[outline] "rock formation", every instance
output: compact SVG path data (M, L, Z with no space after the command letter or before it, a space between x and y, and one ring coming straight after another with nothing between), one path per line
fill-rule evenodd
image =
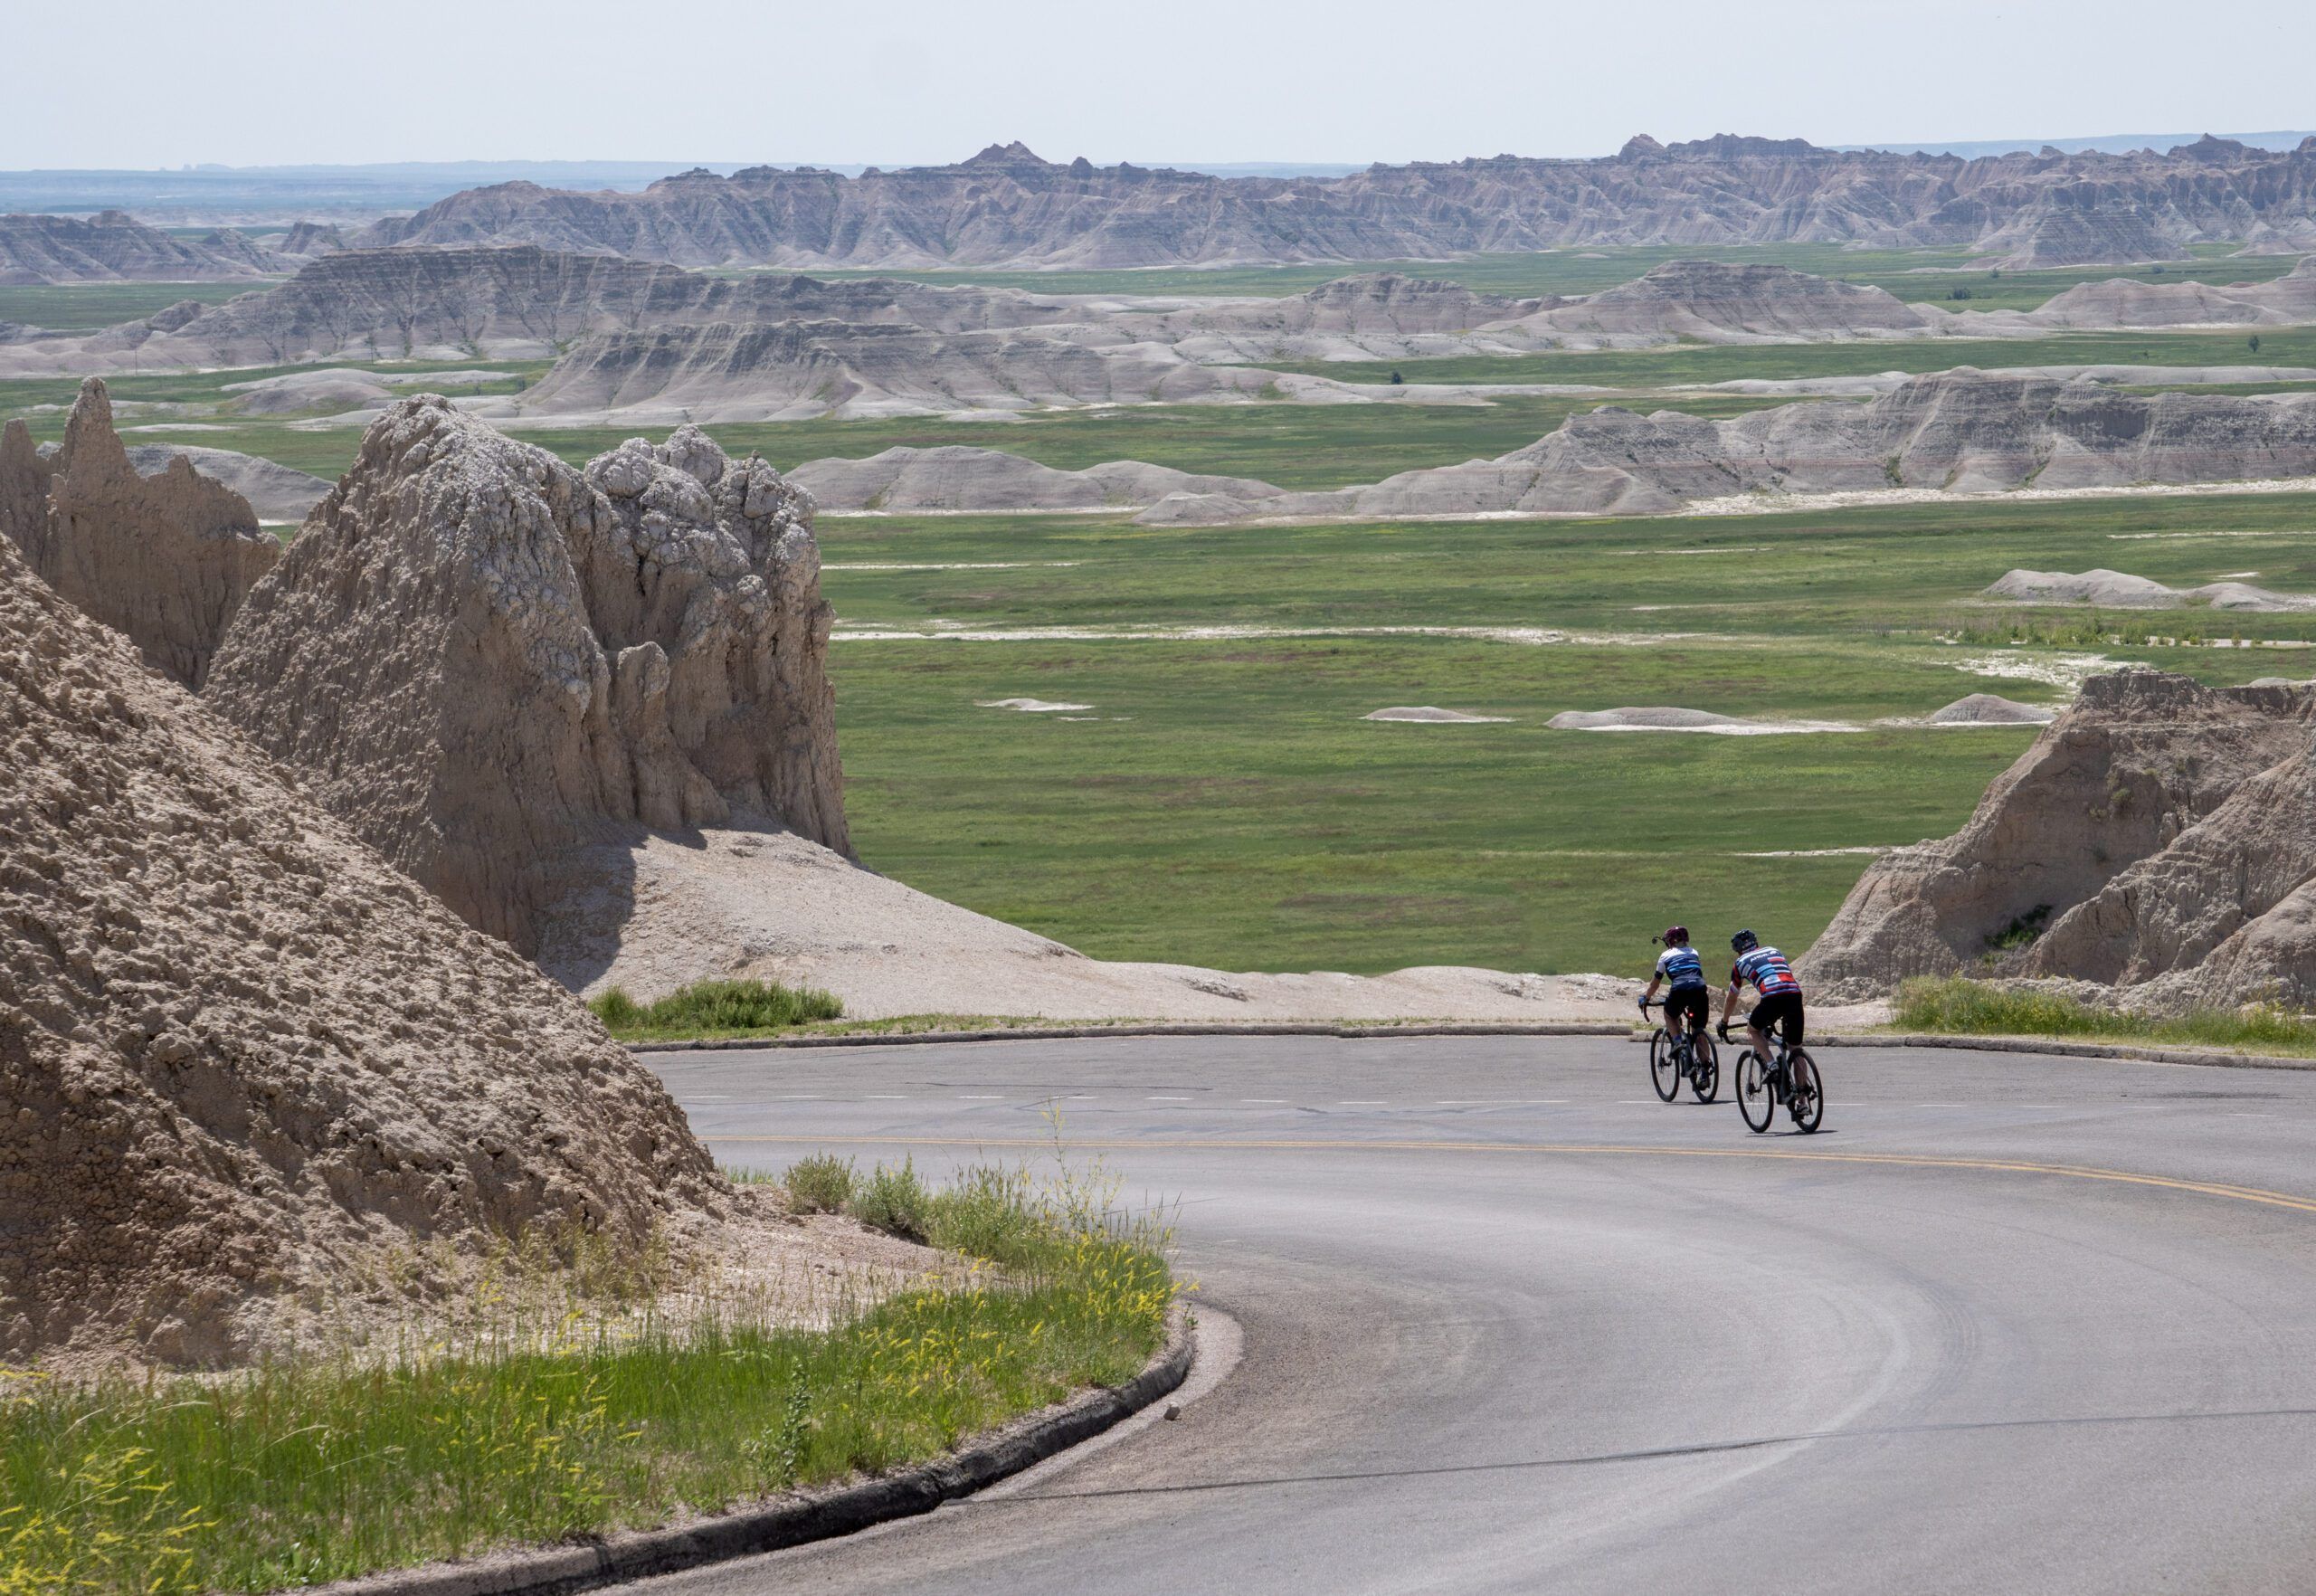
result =
M185 300L150 318L87 335L52 335L10 345L0 370L10 372L272 366L330 360L553 356L575 339L599 332L725 322L745 326L802 320L889 323L948 331L1025 325L1054 317L1053 301L1014 290L935 287L881 279L835 280L774 275L725 279L640 261L523 247L354 251L326 253L303 265L290 280L212 306Z
M0 285L97 282L123 280L204 281L255 278L283 270L289 264L238 233L218 233L202 241L186 241L140 223L122 211L107 211L90 217L18 214L0 215Z
M919 448L897 446L863 459L823 459L804 462L789 474L789 480L811 493L815 503L829 511L972 511L1102 509L1149 506L1173 493L1223 494L1249 501L1277 495L1277 489L1253 480L1200 475L1136 461L1110 461L1077 470L1058 470L1003 451L962 446Z
M745 812L840 850L848 848L824 655L831 618L818 593L811 501L758 460L732 463L702 434L686 428L660 448L635 440L578 471L427 396L400 403L367 430L356 465L315 510L280 564L244 603L206 684L209 701L268 750L304 772L319 800L470 922L528 952L537 946L541 917L561 894L560 859L626 826L679 832Z
M1916 337L1950 320L1944 312L1903 302L1882 289L1845 283L1774 265L1746 265L1706 261L1676 261L1656 267L1637 280L1530 316L1522 328L1568 347L1630 347L1681 341L1715 343L1810 341L1887 337Z
M793 321L765 326L725 323L596 335L581 342L523 397L526 415L609 414L640 424L684 421L737 423L1124 403L1179 403L1230 395L1253 396L1269 386L1270 374L1248 368L1197 366L1163 346L1110 341L1105 346L1037 331L937 332L910 326Z
M2298 686L2211 689L2171 674L2135 670L2090 679L2078 699L1988 792L1969 824L1953 837L1886 853L1872 864L1803 964L1806 976L1832 997L1885 992L1907 975L1968 972L2091 981L2127 988L2127 1002L2157 1009L2273 1000L2305 1008L2316 1002L2316 688Z
M168 470L174 459L184 459L195 472L240 496L263 522L296 524L327 494L331 482L259 456L195 445L171 444L130 445L126 451L133 468L148 476Z
M1723 244L1849 241L1878 247L1965 247L2020 266L2177 258L2193 242L2258 237L2275 247L2316 247L2316 150L2268 151L2214 139L2161 153L2009 154L1981 158L1820 149L1803 141L1723 137L1667 146L1637 138L1616 156L1586 161L1497 157L1372 168L1338 179L1241 177L1042 160L1021 146L992 147L960 164L843 176L813 169L747 168L725 178L699 170L665 178L637 193L570 193L515 182L465 192L365 230L360 245L521 243L685 264L914 268L950 265L1106 268L1296 261L1436 259L1462 252L1627 244Z
M583 1010L502 945L473 932L286 782L269 761L193 697L143 668L123 641L53 594L0 541L0 831L8 840L0 866L0 1362L120 1350L164 1363L213 1363L244 1353L282 1329L281 1297L337 1288L386 1249L587 1230L631 1246L715 1203L713 1166L669 1097Z
M2081 603L2125 608L2169 608L2191 605L2230 613L2276 613L2316 609L2316 596L2280 594L2239 581L2221 581L2178 590L2150 579L2100 567L2080 574L2020 569L2011 570L1984 591L1990 596L2038 603Z
M300 220L290 227L274 250L280 255L298 261L344 250L346 242L340 229L335 223L318 223Z
M61 447L51 461L39 459L22 422L8 423L0 451L0 524L43 580L96 619L127 634L154 668L193 688L201 684L227 624L250 589L280 556L279 543L261 530L247 500L176 456L156 476L140 476L113 428L109 400L100 379L84 381Z
M2078 285L2054 297L2022 319L2045 329L2098 329L2135 328L2286 325L2316 323L2316 255L2311 255L2284 276L2262 283L2213 284L2194 280L2157 283L2119 278ZM1955 318L1967 328L1971 318Z
M1263 517L1304 518L1517 513L1663 514L1695 499L1749 494L1919 489L1959 492L2208 482L2316 475L2316 395L2132 394L2090 383L1958 369L1908 380L1864 404L1826 401L1787 404L1719 422L1666 410L1646 415L1611 405L1572 416L1539 442L1495 460L1405 472L1372 485L1245 501L1168 499L1144 514L1148 523L1190 525Z

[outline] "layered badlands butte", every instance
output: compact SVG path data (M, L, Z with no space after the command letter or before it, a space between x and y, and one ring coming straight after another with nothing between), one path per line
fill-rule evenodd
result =
M682 173L635 194L560 192L517 182L463 193L357 234L356 245L522 243L692 265L921 268L945 265L1105 268L1294 261L1435 259L1464 252L1598 245L1853 242L1882 247L1964 247L2019 266L2169 259L2207 240L2249 240L2255 247L2316 248L2316 138L2283 153L2210 138L2159 154L2016 153L1980 159L1820 149L1803 141L1723 136L1670 146L1637 137L1611 157L1564 161L1509 157L1372 168L1343 178L1247 178L1042 160L1021 145L992 146L959 165L844 176L810 168Z
M1963 972L2096 984L2133 1006L2159 1011L2266 1001L2303 1009L2316 1002L2316 689L2304 684L2211 689L2178 675L2133 670L2089 679L2077 700L1987 793L1969 823L1953 836L1889 852L1875 860L1804 962L1804 974L1826 995L1856 998L1886 992L1906 976Z
M0 1360L122 1353L160 1363L219 1363L283 1341L295 1300L344 1289L392 1249L410 1261L529 1232L550 1238L584 1230L629 1246L716 1221L721 1183L672 1100L579 1006L499 941L477 933L299 790L291 776L180 685L150 670L120 634L82 615L0 538L0 828L8 841L0 866Z

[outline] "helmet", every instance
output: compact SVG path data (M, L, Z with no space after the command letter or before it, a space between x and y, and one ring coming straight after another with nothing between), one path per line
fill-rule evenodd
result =
M1662 934L1659 941L1668 947L1685 945L1689 941L1689 933L1686 926L1676 925L1670 927Z
M1733 951L1739 954L1742 954L1757 946L1760 943L1757 936L1750 929L1742 929L1731 938L1731 945Z

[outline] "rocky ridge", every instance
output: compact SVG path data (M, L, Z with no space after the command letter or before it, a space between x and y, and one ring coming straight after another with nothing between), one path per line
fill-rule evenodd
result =
M114 429L109 395L101 380L90 377L81 386L61 447L51 459L38 454L23 423L11 421L0 433L0 526L41 579L96 619L128 636L153 667L188 687L200 687L230 621L252 585L269 570L281 551L243 498L176 455L153 476L141 475Z
M1837 999L1881 994L1909 975L1967 973L2091 982L2117 989L2127 1005L2157 1010L2270 1001L2304 1009L2316 1004L2316 689L2303 685L2211 689L2178 675L2135 670L2091 679L2073 706L1989 790L1962 831L1878 857L1801 964L1813 988Z
M1214 499L1163 501L1144 516L1152 524L1220 523L1254 514L1281 518L1570 513L1663 514L1700 500L1760 494L1918 489L1960 493L2226 481L2316 476L2316 395L2132 394L2091 384L1959 369L1907 380L1866 404L1799 402L1717 422L1668 410L1645 415L1612 405L1571 416L1543 440L1494 460L1401 473L1374 485L1267 497L1257 504Z
M2247 238L2258 245L2316 247L2316 147L2273 152L2210 138L2162 154L2016 153L1981 158L1826 150L1803 142L1723 136L1680 145L1636 138L1615 157L1583 161L1497 157L1375 167L1341 178L1225 178L1177 171L1046 162L1020 145L992 146L963 163L843 176L809 168L680 173L637 193L569 193L517 182L465 192L359 233L357 245L520 243L698 266L1119 268L1312 261L1435 259L1464 252L1629 244L1718 244L1819 242L1976 249L2008 265L2059 265L2181 257L2192 242Z
M138 222L124 211L105 211L90 217L25 214L0 214L0 286L114 281L216 281L284 273L294 264L239 233L225 229L195 242L181 239Z
M704 435L687 428L659 447L634 440L579 471L426 395L397 404L366 431L356 463L316 509L278 567L250 594L220 650L204 694L220 713L308 778L321 803L474 925L531 952L563 888L558 863L574 849L634 828L679 832L746 813L842 850L848 848L824 655L831 620L818 591L811 501L760 461L731 461Z
M712 1164L666 1094L584 1011L504 946L477 934L353 837L195 698L146 669L126 642L57 595L0 539L0 826L9 840L0 879L0 1358L13 1364L65 1354L127 1354L154 1363L214 1364L280 1341L290 1301L344 1289L391 1249L422 1257L528 1232L549 1239L584 1230L629 1247L707 1216L720 1201Z

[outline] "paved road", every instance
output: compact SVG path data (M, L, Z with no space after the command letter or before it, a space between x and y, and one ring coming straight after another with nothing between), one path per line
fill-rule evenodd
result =
M865 1536L658 1581L666 1596L757 1592L1413 1591L2267 1591L2316 1585L2316 1075L1927 1051L1826 1050L1831 1106L1819 1135L1751 1137L1732 1106L1656 1103L1637 1047L1601 1039L1158 1039L652 1057L721 1159L775 1169L816 1146L941 1168L1041 1140L1049 1103L1080 1153L1100 1152L1139 1193L1179 1202L1183 1268L1244 1330L1239 1366L1182 1414L1014 1489Z

